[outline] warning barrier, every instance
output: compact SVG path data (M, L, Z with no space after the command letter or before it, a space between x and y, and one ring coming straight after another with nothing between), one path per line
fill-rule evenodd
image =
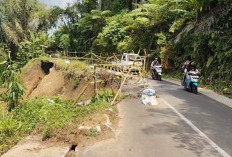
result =
M81 95L86 89L91 82L93 82L94 86L94 91L96 95L98 93L98 89L97 87L98 83L105 83L111 80L121 80L120 86L112 102L111 101L111 105L113 105L117 97L121 91L123 86L130 75L136 75L140 77L140 81L138 83L143 83L144 88L146 88L146 86L147 78L148 74L145 69L146 61L146 57L142 56L134 58L136 59L130 60L134 63L132 65L122 64L108 64L116 61L116 63L121 61L117 57L122 55L117 55L113 54L113 56L109 57L107 57L99 56L91 52L81 57L77 57L76 53L70 53L76 55L76 57L71 57L69 56L63 57L64 59L79 60L84 60L90 63L94 64L94 66L93 79L89 81L79 96L75 101L74 104L78 101ZM113 74L114 75L109 76L109 78L102 80L97 81L97 67L101 70L109 70L107 71ZM140 52L140 49L137 55L138 56Z
M123 78L121 76L117 76L115 77L111 77L107 79L103 80L102 80L98 83L102 83L103 84L109 81L114 80L121 80Z
M144 72L143 66L141 65L131 65L115 64L99 64L98 67L109 70L120 73L122 74L120 75L129 74L142 76ZM130 69L132 70L129 70Z
M148 75L148 74L144 68L142 67L144 66L140 66L124 65L110 65L103 64L99 65L99 67L105 69L105 70L109 70L115 72L116 72L116 74L124 76L125 75L129 74L133 75L137 75L141 77L147 77ZM129 70L130 69L132 70Z

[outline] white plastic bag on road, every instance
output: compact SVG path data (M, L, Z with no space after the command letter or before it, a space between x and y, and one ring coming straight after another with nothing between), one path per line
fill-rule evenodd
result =
M142 95L142 103L146 106L154 106L158 105L158 103L156 97L157 96L154 96Z
M155 96L156 93L155 90L151 89L146 89L142 91L142 95Z
M146 106L153 106L158 105L158 104L155 94L156 94L155 90L151 89L146 89L142 91L142 103Z

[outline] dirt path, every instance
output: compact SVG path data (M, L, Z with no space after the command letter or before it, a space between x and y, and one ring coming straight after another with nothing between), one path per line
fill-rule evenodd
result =
M64 143L52 142L42 142L41 138L40 136L36 136L30 135L30 136L20 142L10 150L1 157L64 157L65 155L68 151L70 147L70 145Z

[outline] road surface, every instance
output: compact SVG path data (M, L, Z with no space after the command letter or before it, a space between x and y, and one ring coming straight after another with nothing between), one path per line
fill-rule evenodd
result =
M195 95L184 90L181 86L165 81L158 82L153 80L149 80L149 85L157 91L158 98L159 102L159 106L144 106L138 98L134 97L130 97L126 99L119 104L119 108L121 120L119 127L117 130L115 139L108 140L85 148L78 154L83 157L144 157L200 157L219 157L221 156L228 157L232 156L232 108L229 107L202 94ZM134 86L128 85L124 87L124 91L128 93L136 94L135 91L139 91L141 88Z

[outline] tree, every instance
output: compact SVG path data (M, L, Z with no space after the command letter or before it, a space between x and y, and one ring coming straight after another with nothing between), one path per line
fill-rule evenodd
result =
M99 33L100 32L101 32L103 27L105 26L106 20L111 14L111 12L106 10L107 11L92 10L91 13L87 13L83 15L83 16L79 21L74 24L71 24L67 26L66 25L60 28L55 34L55 39L57 44L60 45L62 36L65 35L67 38L67 34L69 37L70 45L68 50L71 51L76 51L87 52L92 50L94 40L96 39Z
M19 45L19 50L17 54L17 61L20 68L24 66L29 60L40 56L45 55L46 49L52 45L54 41L53 40L52 38L49 38L48 34L47 34L43 32L33 33L35 32L30 32L30 38L26 40L25 38Z
M56 7L50 10L45 9L45 5L34 0L1 0L0 3L0 13L1 25L0 29L1 37L0 39L4 37L4 39L3 40L7 42L11 50L12 54L12 58L15 59L16 55L16 53L18 50L20 42L21 42L30 38L30 31L35 32L43 31L47 31L50 28L55 25L56 21L59 17L62 10Z
M59 44L62 49L66 51L68 51L70 47L70 39L69 34L63 34L60 39L60 44Z

